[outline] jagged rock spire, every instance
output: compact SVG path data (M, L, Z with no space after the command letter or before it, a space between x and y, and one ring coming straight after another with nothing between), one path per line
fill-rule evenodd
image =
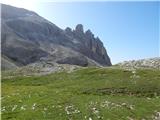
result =
M75 31L79 33L83 33L83 25L82 24L78 24L75 29Z
M88 38L94 38L94 34L92 33L90 29L88 29L85 33Z

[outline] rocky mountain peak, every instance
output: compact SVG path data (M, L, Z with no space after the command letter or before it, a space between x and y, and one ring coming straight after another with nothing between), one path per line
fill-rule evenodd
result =
M72 33L72 29L70 27L66 27L65 32L69 35L73 34Z
M76 32L79 33L83 33L84 32L83 27L83 25L82 24L78 24L75 29Z

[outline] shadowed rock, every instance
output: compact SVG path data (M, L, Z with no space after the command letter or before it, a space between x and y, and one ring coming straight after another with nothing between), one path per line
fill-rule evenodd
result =
M75 29L76 32L79 33L83 33L84 32L83 29L83 25L82 24L78 24Z

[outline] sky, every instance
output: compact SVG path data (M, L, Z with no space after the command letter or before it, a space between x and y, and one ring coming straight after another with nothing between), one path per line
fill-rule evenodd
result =
M160 20L159 21L160 11L160 2L152 1L140 1L142 2L134 1L103 1L97 2L99 1L67 2L64 1L60 2L52 2L51 0L47 2L45 1L38 2L33 0L26 2L21 2L17 0L6 0L2 2L8 4L15 6L24 8L35 11L40 15L52 22L64 30L68 26L74 29L77 24L83 24L85 30L90 29L94 33L95 37L98 36L102 41L113 64L120 62L129 60L156 57L160 57L160 44L159 40L160 40L159 36L160 32L159 30L160 26L159 24Z

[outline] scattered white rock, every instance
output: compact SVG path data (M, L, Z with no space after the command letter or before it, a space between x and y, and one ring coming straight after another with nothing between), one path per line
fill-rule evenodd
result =
M154 115L151 117L155 120L160 120L160 112L158 112L156 111Z
M35 102L32 106L32 110L35 110L36 104Z
M3 108L2 106L1 112L4 112L6 109L5 105Z
M67 106L65 108L65 112L66 110L67 115L80 113L81 112L72 105Z
M93 107L95 108L92 108L92 110L94 114L98 114L100 112L96 109L98 108Z
M90 118L89 116L89 120L92 120L91 116Z
M136 79L140 78L140 76L136 74L136 70L132 70L132 74L134 75L130 76L131 77L129 78Z
M151 100L151 98L147 97L147 100Z
M44 111L47 111L47 108L44 108Z
M22 110L26 110L25 106L26 108L26 105L23 105L23 107L22 105L20 109Z
M117 103L111 102L106 100L106 101L103 102L99 105L104 108L105 107L111 109L119 108L124 107L129 109L132 110L134 109L134 105L132 105L125 103Z
M14 105L12 109L13 112L17 107L17 105Z
M132 74L136 74L136 70L134 70L133 69Z

